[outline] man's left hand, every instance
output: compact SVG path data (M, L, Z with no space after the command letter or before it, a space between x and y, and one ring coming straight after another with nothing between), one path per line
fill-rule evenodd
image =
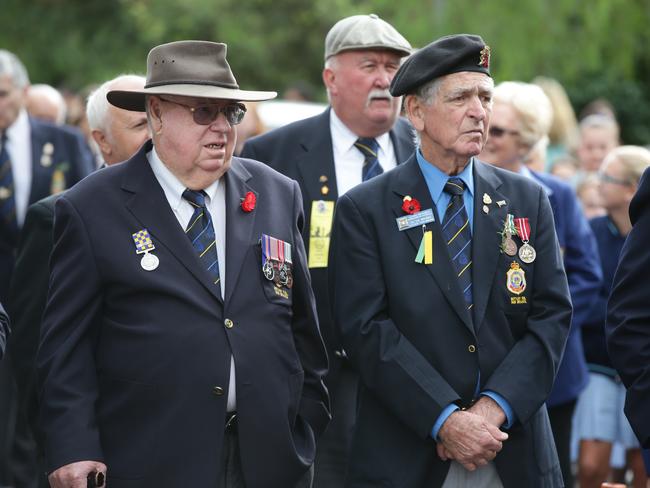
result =
M504 411L502 409L491 397L485 396L481 396L480 398L468 411L482 417L492 425L499 428L506 422L507 418Z

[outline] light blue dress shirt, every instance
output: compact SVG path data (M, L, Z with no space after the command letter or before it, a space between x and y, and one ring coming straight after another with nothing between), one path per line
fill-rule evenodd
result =
M446 209L452 197L444 191L444 186L451 177L426 160L418 147L416 154L417 162L423 175L436 210L438 220L441 224L444 217L444 212L441 213L439 209ZM473 170L474 161L472 157L469 162L460 174L453 176L461 179L465 183L467 191L463 194L464 203L469 220L470 228L473 234L474 187ZM480 396L487 396L493 399L502 409L506 416L505 428L511 427L514 422L514 413L507 400L497 393L489 390L480 392ZM460 408L454 404L450 404L443 409L432 429L432 437L437 440L438 433L443 424L452 413ZM477 394L480 383L480 371L477 381Z

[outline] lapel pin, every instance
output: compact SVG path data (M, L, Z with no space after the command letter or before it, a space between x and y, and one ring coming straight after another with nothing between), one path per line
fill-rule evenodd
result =
M45 151L41 157L40 162L41 166L46 167L50 167L52 164L52 160L51 156L47 154L46 155Z
M501 201L497 201L497 204L499 208L505 205L506 205L506 201L504 200L499 200Z
M54 151L54 145L50 142L48 142L44 144L42 150L43 154L48 155L52 155Z
M319 182L324 183L328 181L328 177L325 175L321 175L319 178Z
M482 207L484 213L487 214L489 213L489 207L487 205L483 205L483 209Z
M483 198L483 203L487 205L491 204L492 202L492 200L490 196L486 193L484 193Z
M327 185L323 185L321 188L321 194L323 195L327 195L329 192L329 187Z

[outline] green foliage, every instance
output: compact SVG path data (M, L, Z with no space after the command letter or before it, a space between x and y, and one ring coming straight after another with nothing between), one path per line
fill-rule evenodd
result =
M243 88L282 90L296 80L308 81L325 99L321 80L323 44L326 32L337 20L348 15L374 12L390 22L416 46L422 46L443 35L458 32L480 33L492 47L494 80L529 80L538 75L554 77L564 84L578 107L585 103L584 97L606 97L614 103L621 118L626 142L650 143L650 102L646 93L650 80L650 2L646 0L439 0L322 0L314 3L300 0L85 0L3 0L0 21L0 46L18 54L28 67L32 80L79 89L90 83L96 83L122 72L144 72L147 51L157 44L182 39L200 39L228 42L229 60Z

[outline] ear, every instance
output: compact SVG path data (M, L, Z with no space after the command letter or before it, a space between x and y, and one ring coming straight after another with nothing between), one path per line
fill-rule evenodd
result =
M414 95L407 95L404 101L405 112L412 125L418 132L423 132L425 125L425 113L422 101Z
M112 152L112 148L107 139L103 131L97 129L91 130L91 136L98 146L103 156L104 155L110 155Z
M162 128L162 114L160 100L154 96L150 96L147 100L149 112L151 115L151 119L152 131L157 134Z
M336 75L335 77L335 72L331 69L327 67L323 69L322 76L323 82L328 91L335 96L337 94L337 90L335 81Z

